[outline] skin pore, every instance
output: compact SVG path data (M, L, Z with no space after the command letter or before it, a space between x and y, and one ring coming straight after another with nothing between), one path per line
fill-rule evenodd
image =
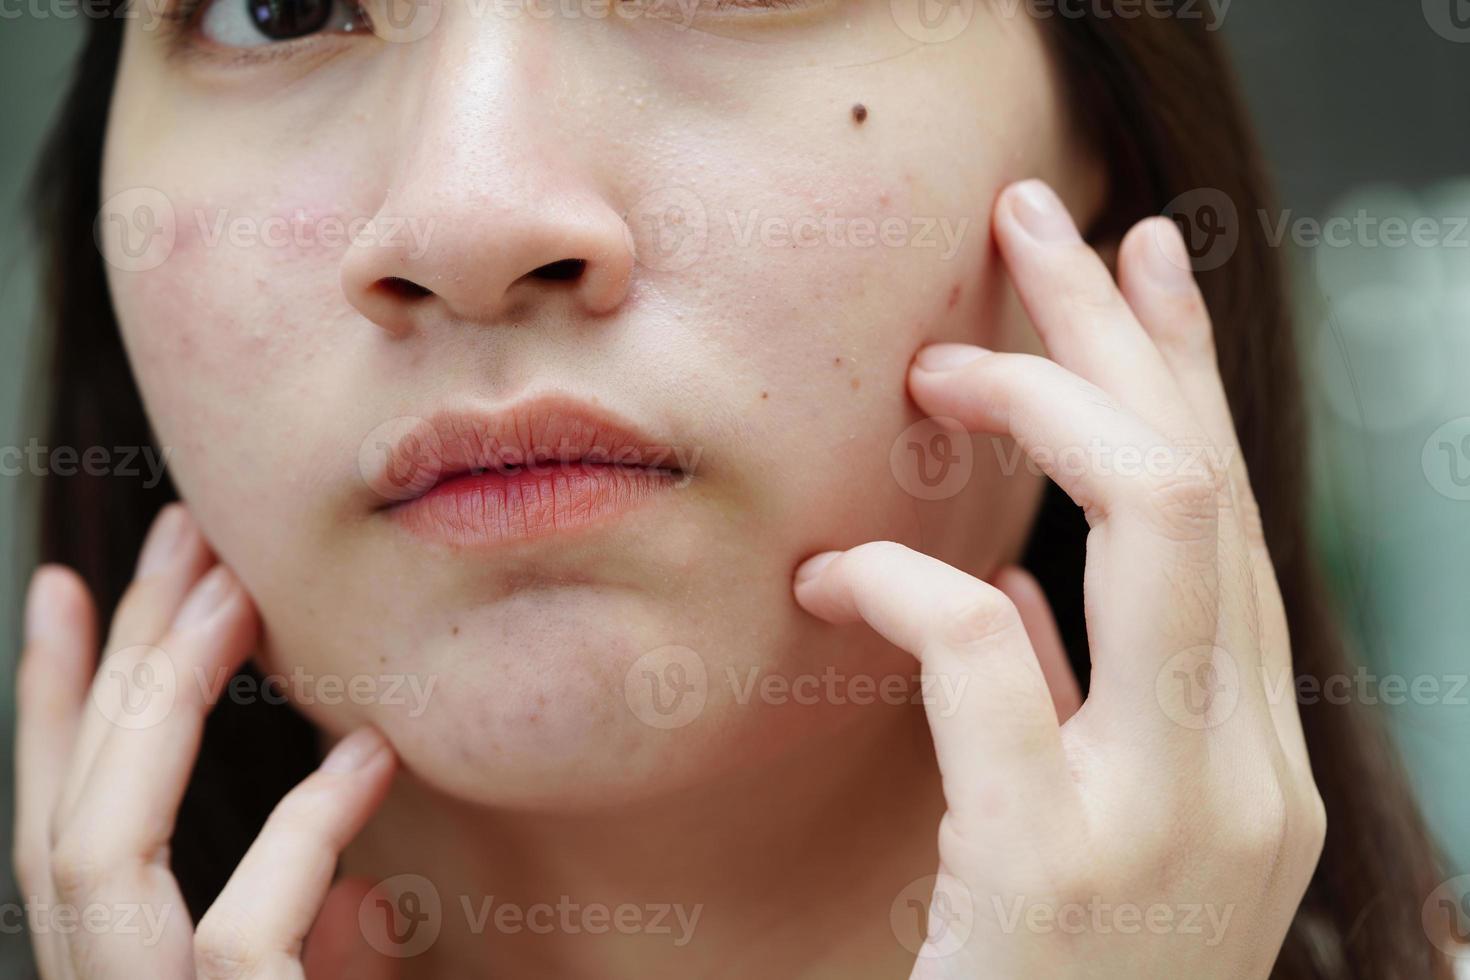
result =
M801 703L743 695L751 678L914 676L914 660L862 625L834 627L800 610L790 594L793 569L814 552L893 539L980 577L1019 554L1042 482L978 439L974 474L959 493L931 502L914 496L889 461L895 441L923 415L905 394L913 353L934 340L966 340L1004 351L1039 348L1010 290L989 233L996 192L1018 177L1045 176L1085 225L1101 194L1097 169L1071 140L1036 24L980 8L966 31L946 43L920 44L900 30L886 2L701 12L691 30L655 19L502 17L450 0L426 37L407 43L336 35L301 44L287 57L251 57L129 25L109 126L102 199L144 186L167 196L178 235L167 261L151 270L109 272L126 347L173 478L211 549L239 578L260 613L262 669L308 678L297 706L332 740L366 723L385 734L403 766L388 799L342 859L344 871L369 881L415 873L432 881L445 908L439 941L415 964L427 975L596 976L901 976L913 959L888 924L892 898L936 867L935 828L945 807L922 709L834 698ZM495 408L533 395L572 393L699 451L689 485L612 523L484 552L426 545L385 520L361 460L385 424L464 404ZM477 911L486 895L511 904L673 904L700 911L691 943L662 933L472 932L461 897ZM707 703L692 722L669 730L650 725L624 696L630 669L673 645L694 651L708 676ZM302 220L312 228L369 217L425 233L349 245L298 235L279 245L210 230ZM313 697L311 679L415 677L432 692L426 705ZM691 262L660 250L668 202L702 212L705 234ZM909 237L899 245L854 243L859 222L899 218ZM533 270L571 259L587 265L572 282L530 276ZM815 238L783 235L819 218ZM417 284L418 293L384 288L389 278Z

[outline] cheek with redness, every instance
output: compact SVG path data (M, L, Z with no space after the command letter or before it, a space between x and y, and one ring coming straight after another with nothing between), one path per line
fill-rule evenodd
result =
M238 391L267 377L289 381L292 371L330 339L326 335L351 312L340 289L340 265L359 220L330 211L294 207L267 213L246 208L180 207L175 247L162 266L143 274L117 274L113 283L124 331L140 374L151 373L156 364L221 385L224 391Z
M282 431L301 434L301 409L341 383L323 352L337 346L352 324L352 313L340 290L340 249L325 246L295 251L205 235L195 218L203 209L182 210L176 246L163 265L143 273L113 272L111 282L117 313L132 365L157 436L173 453L171 460L182 488L215 495L209 481L237 477L243 490L264 471L279 470L281 447L271 447Z

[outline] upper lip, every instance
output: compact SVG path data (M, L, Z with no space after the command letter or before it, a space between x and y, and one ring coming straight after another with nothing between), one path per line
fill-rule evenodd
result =
M381 495L383 486L394 488L385 507L421 497L443 482L465 474L491 471L512 472L518 469L578 462L640 467L684 475L684 452L674 443L649 436L625 420L580 401L564 397L540 397L493 411L443 410L422 418L405 418L398 434L382 451L379 470L370 478Z

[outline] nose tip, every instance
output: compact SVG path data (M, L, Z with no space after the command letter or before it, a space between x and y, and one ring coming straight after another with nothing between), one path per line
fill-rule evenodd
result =
M626 298L634 265L633 239L624 221L601 200L576 205L532 201L480 215L465 211L427 216L428 233L417 250L386 242L355 241L342 263L342 288L349 301L368 319L393 334L407 333L421 320L434 314L457 321L490 323L523 313L527 307L562 302L587 315L598 316L613 312ZM382 213L374 221L384 224Z

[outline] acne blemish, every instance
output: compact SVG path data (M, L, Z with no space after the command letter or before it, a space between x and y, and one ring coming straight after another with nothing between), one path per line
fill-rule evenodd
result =
M762 391L760 395L761 399L765 400L769 398L769 393L766 391Z
M451 629L451 635L457 636L460 631L459 626L455 625Z
M962 288L960 284L956 283L950 291L947 302L947 309L953 311L957 306L961 296Z
M860 379L854 376L850 381L850 385L852 390L856 391L860 389L861 383Z
M855 124L862 125L868 117L868 109L862 102L852 105L851 114Z
M833 362L834 366L840 366L842 362L842 358L839 356L835 357Z

